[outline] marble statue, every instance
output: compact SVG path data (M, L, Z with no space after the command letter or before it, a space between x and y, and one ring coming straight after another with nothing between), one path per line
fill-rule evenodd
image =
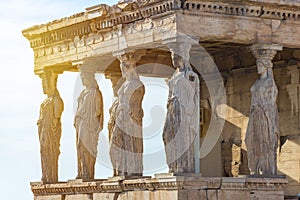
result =
M76 129L76 142L78 162L78 172L77 179L94 179L94 171L95 163L97 155L97 149L99 133L103 128L103 102L102 95L95 79L95 74L92 72L81 70L81 76L82 82L85 88L81 93L78 99L78 106L74 121L74 125Z
M142 103L145 91L144 85L140 80L135 68L136 66L136 62L141 58L135 53L129 53L119 57L121 64L122 76L126 79L118 91L118 103L115 112L116 118L111 137L110 156L115 172L114 176L142 176L143 172L143 144L142 125L143 115Z
M109 137L109 141L111 144L112 146L112 140L113 132L116 122L116 114L117 108L119 104L118 93L119 88L120 88L124 81L124 79L120 76L111 76L110 79L112 83L114 98L113 104L112 105L109 110L110 116L110 118L108 124ZM117 170L117 166L115 166L115 162L113 162L113 170L114 168L113 176L117 176L118 174ZM110 151L110 156L112 161L114 158L114 151Z
M272 61L265 59L257 59L257 69L260 77L251 88L252 99L251 100L251 107L249 117L249 121L246 134L245 142L247 147L248 159L248 163L251 174L276 175L277 171L277 153L279 128L278 125L278 110L276 104L278 90L274 80L272 69Z
M40 110L40 114L38 122L37 121L40 146L41 159L42 173L42 179L43 183L54 183L58 182L58 160L60 152L61 125L61 116L64 109L64 105L62 100L56 87L57 79L57 74L51 72L47 72L41 75L44 93L48 96L41 105Z
M175 47L171 48L173 64L176 69L175 72L168 82L169 88L169 94L167 108L167 115L163 132L163 139L165 147L166 158L170 173L180 174L181 173L195 173L195 159L194 142L198 129L199 123L198 119L199 111L199 79L197 74L192 69L189 63L189 50L186 52L181 52L186 50L185 44L176 44ZM174 50L173 48L177 48L179 50Z

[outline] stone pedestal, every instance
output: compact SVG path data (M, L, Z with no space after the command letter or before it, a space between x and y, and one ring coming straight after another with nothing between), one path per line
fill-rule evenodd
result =
M267 200L284 200L284 189L287 185L288 181L284 178L254 178L250 177L232 178L213 178L190 175L182 176L170 176L170 174L157 175L153 178L145 177L135 179L119 180L95 180L86 182L80 181L72 181L54 184L43 184L40 182L32 183L31 188L34 194L36 200L101 200L105 199L110 200L197 200L201 199L206 200L246 199Z

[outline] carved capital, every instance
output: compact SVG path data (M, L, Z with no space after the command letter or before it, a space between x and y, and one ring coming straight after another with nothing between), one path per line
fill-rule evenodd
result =
M272 61L275 56L277 52L277 51L281 51L283 47L279 45L275 44L255 44L251 47L251 51L254 56L255 56L256 60L256 64L258 69L258 73L261 74L265 71L264 70L263 68L272 70L271 69L273 68L273 64Z
M269 60L271 61L274 57L276 55L277 51L281 51L283 48L282 46L275 44L255 44L251 47L251 51L255 58L259 60L260 59Z
M115 57L116 55L120 62L121 72L122 70L122 76L125 77L125 74L130 71L135 70L136 66L136 64L141 58L146 53L145 50L138 50L126 51L125 50L118 52L114 52L114 55Z
M191 37L187 35L177 35L176 37L170 38L164 40L163 43L167 45L170 50L172 54L172 58L174 59L174 55L178 55L180 57L185 61L183 62L189 62L190 56L190 51L193 44L198 44L199 42L199 40L197 38Z

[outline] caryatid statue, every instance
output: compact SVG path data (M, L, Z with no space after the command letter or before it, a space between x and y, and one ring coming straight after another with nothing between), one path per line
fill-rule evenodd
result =
M251 174L256 175L260 174L265 175L276 175L277 171L277 151L279 135L278 112L276 101L278 93L278 90L274 80L272 68L273 66L272 60L278 50L282 50L282 47L274 45L256 45L251 49L257 60L257 70L260 76L260 77L251 88L251 92L252 96L251 101L251 105L249 117L249 121L247 129L245 141L247 149L248 159L248 163Z
M103 101L102 94L99 89L98 85L96 81L94 72L88 71L84 69L80 69L80 75L82 80L82 84L86 87L81 93L78 99L78 106L74 121L74 125L76 129L76 144L77 150L78 168L78 172L77 179L82 179L87 180L94 179L94 171L97 154L98 139L100 132L103 128Z
M189 62L189 52L191 48L191 44L182 42L168 44L171 51L173 66L177 69L168 82L169 90L167 109L167 115L163 132L163 139L165 147L166 157L167 163L169 168L169 172L176 174L189 173L195 173L195 149L194 145L195 139L198 133L199 127L199 76L193 71Z
M136 70L136 64L140 59L142 54L137 51L135 52L129 52L118 57L121 63L122 76L126 79L118 91L118 103L115 109L115 116L116 114L115 123L111 136L110 149L110 154L111 160L114 170L114 176L142 176L143 172L143 145L142 122L144 114L143 115L142 103L145 92L145 88L142 82L140 81L139 76Z
M42 170L42 179L43 183L54 183L58 182L58 160L60 152L61 125L61 116L64 109L64 105L56 86L57 80L58 75L51 71L47 71L40 75L42 79L42 83L44 92L47 96L41 105L40 110L40 114L39 119L37 123L38 127L38 131L40 143L41 162Z
M118 91L121 86L125 80L123 79L121 74L116 74L112 75L113 74L109 75L109 79L111 80L113 91L114 96L114 100L112 105L109 110L110 116L110 118L108 123L109 141L111 145L112 143L112 138L114 129L116 122L116 114L117 108L119 104ZM111 159L115 159L114 154L115 152L111 149L114 149L115 148L111 148L110 155ZM118 174L117 169L116 171L117 165L116 167L114 166L113 176L117 176ZM115 165L115 162L114 163Z

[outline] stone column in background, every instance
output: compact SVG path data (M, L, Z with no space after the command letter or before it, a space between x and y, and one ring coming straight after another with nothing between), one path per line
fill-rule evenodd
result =
M42 179L43 183L58 183L58 160L60 152L61 125L61 116L64 109L64 105L56 86L57 82L58 74L51 71L46 71L40 75L42 80L43 90L47 97L41 105L40 110L40 114L38 122L37 121L40 146L41 159L42 173Z
M115 173L114 176L142 176L143 172L143 144L142 123L144 114L142 107L142 103L145 92L145 88L143 84L140 80L139 76L136 70L136 64L140 59L144 52L140 51L132 51L130 52L122 52L117 55L120 61L120 65L123 77L125 81L118 91L118 104L115 110L115 115L116 117L114 126L110 137L111 141L110 154Z
M277 45L257 44L252 47L252 52L257 60L257 70L260 77L251 88L251 105L249 117L249 121L247 129L245 141L247 149L248 159L248 164L251 174L255 175L259 174L264 175L277 175L277 151L279 134L278 111L276 103L278 91L273 75L273 65L272 61L278 50L282 50L282 47Z
M288 76L290 76L290 84L287 85L287 90L289 97L291 101L291 116L297 116L299 115L300 101L300 90L299 69L298 69L300 64L298 63L293 64L295 65L289 66L287 67L288 71Z

